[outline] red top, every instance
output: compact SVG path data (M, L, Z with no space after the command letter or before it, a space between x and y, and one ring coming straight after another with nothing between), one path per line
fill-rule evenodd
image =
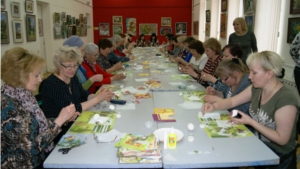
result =
M90 92L88 93L92 93L91 94L96 92L99 88L100 87L104 84L110 84L111 82L110 77L115 76L112 74L110 74L105 71L102 69L101 68L98 64L95 64L96 70L96 72L85 62L83 60L82 65L86 70L86 74L88 78L92 77L93 75L102 74L103 76L103 80L100 82L94 82L91 87L90 87L88 91Z
M126 54L125 54L121 52L117 49L112 51L119 56L126 57Z

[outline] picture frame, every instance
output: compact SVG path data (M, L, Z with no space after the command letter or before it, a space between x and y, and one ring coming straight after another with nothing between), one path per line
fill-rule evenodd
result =
M155 33L157 36L157 24L155 23L145 23L143 24L139 24L139 33L141 34L148 35L152 35L150 34Z
M84 22L84 18L83 14L79 14L79 22L82 23Z
M252 0L245 0L243 1L244 5L243 3L244 7L244 14L249 14L254 13L254 1Z
M67 25L72 25L72 19L71 15L67 15L66 19Z
M76 26L68 26L67 29L67 38L68 38L73 35L73 28Z
M62 29L61 26L56 25L55 27L54 25L54 39L60 39L62 35L62 31L61 33Z
M210 10L206 10L206 22L210 22L210 16L211 18Z
M80 36L83 37L85 33L84 27L83 23L80 27Z
M113 35L118 35L123 33L123 25L113 25Z
M67 38L67 23L66 22L62 22L61 29L61 38L63 39Z
M136 36L137 32L136 25L137 21L136 23L136 18L126 18L126 33L128 34L132 34L130 35Z
M80 26L76 26L76 35L79 36L80 36L81 30L80 31L81 27Z
M87 25L83 25L83 36L87 36Z
M75 25L78 26L80 25L80 23L79 19L76 19Z
M199 30L199 21L193 21L193 33L194 35L198 35L199 33L198 34Z
M29 13L33 13L34 11L34 4L32 0L26 0L25 3L25 12Z
M205 26L205 36L210 37L210 23L206 23Z
M287 43L292 43L292 42L295 37L299 32L299 29L298 29L300 26L300 17L296 17L298 18L289 18L288 21L287 39Z
M60 24L60 13L54 12L53 19L54 24Z
M221 16L220 23L221 21L220 28L220 38L226 38L227 26L226 28L227 14L226 13L222 13Z
M6 0L1 0L1 9L2 11L6 9Z
M6 11L1 11L1 44L6 44L10 43L9 32L8 20L8 16Z
M112 23L115 24L122 24L123 22L122 16L112 16Z
M171 26L171 17L161 17L161 26Z
M76 23L76 18L74 17L72 17L72 25L75 25Z
M38 19L38 26L39 36L43 36L43 26L42 19Z
M227 10L227 0L222 0L221 3L221 12L226 12Z
M176 22L175 25L175 29L176 35L186 35L187 31L187 22Z
M16 43L22 43L23 41L23 30L22 32L23 28L23 24L22 20L14 20L12 21L13 33L13 41Z
M34 41L36 41L36 16L34 15L26 14L26 28L27 42Z
M66 21L66 12L62 12L61 15L61 21Z
M290 0L290 14L300 14L300 0Z
M254 15L247 15L246 14L245 19L247 26L248 30L252 31L253 33L254 29L254 22L255 24L254 19Z
M11 5L12 8L11 9L12 17L15 17L20 18L20 9L21 11L20 7L20 3L18 2L12 2Z
M171 34L172 32L172 27L161 27L160 30L160 35L165 36L167 34Z
M99 25L99 35L102 36L110 36L110 30L109 23L99 23L98 27Z
M83 17L83 23L86 24L87 24L87 17Z

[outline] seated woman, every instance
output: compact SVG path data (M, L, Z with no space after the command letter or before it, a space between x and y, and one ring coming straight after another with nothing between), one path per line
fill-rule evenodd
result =
M124 69L122 64L119 62L113 65L110 63L107 57L112 47L112 42L107 39L100 39L98 43L98 46L100 50L99 53L99 55L96 61L99 66L105 71L109 73L111 73L118 70L122 70Z
M124 45L125 41L125 37L127 37L123 34L119 34L121 35L114 35L113 37L116 41L117 45L117 49L113 51L115 52L114 53L118 54L117 55L125 57L126 55L127 54L123 53L124 48L125 49Z
M107 90L101 90L98 94L94 94L88 95L84 90L75 75L78 66L82 61L82 57L80 52L77 48L73 47L62 46L57 50L55 51L53 60L54 62L54 73L44 80L42 88L42 109L45 113L46 117L51 118L56 118L61 109L67 105L74 104L77 112L81 112L87 110L98 103L105 100L110 100L112 96L111 92ZM68 130L71 125L70 123L63 126L62 131L55 142L59 140L62 135Z
M224 98L229 98L234 96L240 93L244 90L249 86L251 85L251 81L248 79L249 73L247 66L243 63L241 59L235 58L230 59L232 60L225 59L227 60L224 60L219 64L215 74L222 79L222 82L227 86L226 90L222 91L213 91L209 94L204 97L205 102L209 103L213 103L223 99ZM249 110L250 102L247 102L231 109L228 110L230 111L236 109L242 111L247 114L249 114Z
M221 45L219 41L217 39L213 38L209 38L209 39L205 41L203 46L204 46L206 56L208 57L208 60L203 69L198 71L188 66L186 68L186 73L190 75L202 85L206 87L208 86L208 82L203 79L202 79L205 74L206 77L206 74L214 75L216 68L217 70L218 65L222 60L223 59L223 55L221 53ZM203 73L203 77L202 75Z
M68 121L74 121L79 114L76 110L74 104L69 104L58 110L58 113L55 119L46 119L35 98L32 94L36 89L38 85L42 80L40 75L45 62L41 57L30 53L26 50L20 47L15 47L5 52L1 60L1 78L4 83L1 87L1 168L35 168L42 167L43 162L47 156L45 150L51 144L53 139L59 134L61 126Z
M123 62L127 62L134 59L134 56L132 55L128 57L123 57L119 56L112 51L116 50L117 45L115 39L113 38L108 38L108 40L110 40L112 44L113 45L111 50L110 51L107 56L107 58L109 61L111 65L118 64L116 63Z
M179 65L179 70L184 73L186 73L186 66L188 66L191 68L196 70L197 71L201 71L204 67L207 62L208 58L204 53L204 48L202 42L198 40L192 40L188 46L190 53L191 51L192 57L192 58L189 63L183 60L182 60L179 62L183 65Z
M274 52L268 51L261 52L255 53L249 55L246 62L250 70L249 78L253 84L240 93L230 98L221 100L212 104L208 103L204 104L202 108L202 113L233 108L245 103L250 102L249 115L248 115L241 111L238 111L242 118L231 117L231 121L236 124L244 124L252 126L255 129L254 134L280 157L280 164L277 166L271 166L271 168L285 169L292 168L296 168L296 125L298 116L297 111L299 104L295 95L295 94L282 84L277 78L281 73L283 62L279 55Z
M173 46L173 50L169 51L168 52L167 58L168 56L169 60L170 58L172 59L178 56L178 55L180 51L180 49L178 45L177 37L178 37L180 36L176 35L172 37L171 42Z
M101 82L103 78L102 79L102 75L96 75L89 78L87 78L86 74L86 70L82 67L81 62L76 72L76 76L78 77L79 81L82 85L83 89L87 91L92 85L95 82ZM84 43L83 42L79 36L74 35L70 37L62 44L65 46L74 47L78 47L81 52L82 56L84 55L84 50L83 52L84 47Z
M186 57L184 58L180 57L176 57L175 60L178 61L176 62L181 64L184 65L188 65L188 64L190 61L192 57L192 53L191 53L189 48L188 47L188 46L192 41L197 40L195 38L190 36L191 37L187 37L183 42L184 47L186 51Z
M87 76L89 77L93 76L97 74L102 74L103 76L103 81L94 83L93 84L90 88L89 91L90 93L94 93L104 84L110 84L112 81L119 80L126 78L127 77L123 74L115 74L117 75L110 74L103 70L96 62L99 52L98 46L93 43L88 43L90 44L85 45L84 52L85 50L85 56L83 57L83 61L84 60L82 64L83 66L86 70Z
M160 50L161 52L166 53L166 57L168 53L166 52L174 50L173 49L172 38L174 35L169 33L165 35L167 36L166 37L167 43L163 42L162 43Z
M145 47L146 45L145 35L143 34L141 34L138 39L136 45L138 47Z
M155 33L152 33L150 37L148 42L148 46L153 47L159 46L159 42Z
M168 59L172 62L173 62L177 63L177 59L175 58L180 58L185 59L187 55L187 51L186 50L183 42L185 41L187 37L185 36L181 36L177 37L177 38L179 50L179 52L177 56L171 57Z

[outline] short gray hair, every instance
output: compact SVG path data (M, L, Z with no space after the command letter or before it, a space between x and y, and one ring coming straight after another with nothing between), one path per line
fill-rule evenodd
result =
M119 35L114 35L112 38L116 41L114 42L118 42L122 41L122 37Z
M116 44L116 40L112 37L107 39L110 40L113 45Z
M88 54L92 54L97 51L99 51L99 47L93 43L90 43L86 44L84 48L84 52Z
M54 66L54 73L60 74L59 73L60 67L62 62L68 62L75 61L79 64L81 64L83 59L80 50L76 47L62 46L54 52L54 56L53 60Z

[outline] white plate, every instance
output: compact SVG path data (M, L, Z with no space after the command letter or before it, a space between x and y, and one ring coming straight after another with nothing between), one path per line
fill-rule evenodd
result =
M171 133L172 129L173 128L161 128L156 130L155 130L153 134L158 138L160 142L163 142L164 140L164 134L166 130L167 134ZM177 136L177 142L181 141L182 140L184 135L181 131L174 128L173 130L174 132Z

